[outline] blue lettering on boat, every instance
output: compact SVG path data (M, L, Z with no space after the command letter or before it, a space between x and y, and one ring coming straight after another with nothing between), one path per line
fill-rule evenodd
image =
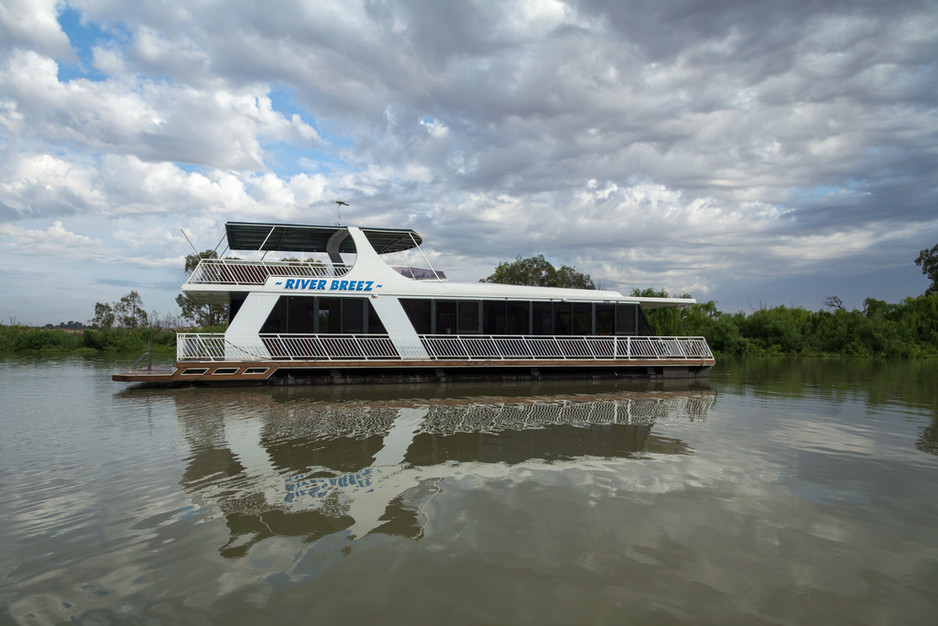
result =
M348 291L371 292L374 288L382 286L374 281L357 280L359 281L339 280L337 279L329 281L321 279L291 279L286 279L285 283L279 282L275 284L283 284L283 289L298 290L341 291Z

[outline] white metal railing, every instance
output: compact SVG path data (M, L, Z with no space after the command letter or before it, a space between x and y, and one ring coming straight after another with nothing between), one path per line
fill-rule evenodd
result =
M713 355L704 337L566 336L421 335L420 339L431 361L447 360L494 361L517 360L693 360L712 359ZM177 335L177 361L246 361L279 360L293 361L338 360L401 360L391 338L386 335L320 334L265 334L250 336L227 337L223 334L181 333Z
M326 264L315 262L259 261L228 259L202 259L188 279L187 284L214 284L259 285L265 284L268 276L335 277L344 276L352 266L337 264Z

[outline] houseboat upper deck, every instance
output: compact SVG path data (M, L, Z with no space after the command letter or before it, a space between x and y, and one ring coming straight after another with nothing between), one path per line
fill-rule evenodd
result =
M281 383L395 382L419 380L580 377L705 377L715 361L704 337L655 337L643 309L692 305L694 299L629 297L612 290L573 289L448 281L445 274L434 269L420 248L422 239L414 230L328 226L229 222L225 227L229 250L253 253L254 259L203 258L181 289L196 302L229 306L229 323L225 333L180 333L177 337L177 362L174 368L139 370L113 375L114 380L184 383L264 382ZM409 251L417 252L429 267L391 266L381 256ZM268 251L319 255L305 260L265 260Z

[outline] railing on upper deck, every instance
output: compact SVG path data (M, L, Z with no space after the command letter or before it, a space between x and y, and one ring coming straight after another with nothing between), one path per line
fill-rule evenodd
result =
M471 361L544 360L708 360L714 357L704 337L571 336L420 335L420 340L431 361L467 360ZM402 359L388 335L317 334L264 334L253 336L227 337L223 334L181 333L177 335L177 361L247 361L276 360L291 361L398 360Z
M264 285L269 276L330 277L344 276L352 267L347 265L281 261L259 261L228 259L202 259L186 282L190 284Z
M188 279L187 284L198 284L263 285L269 276L304 277L340 277L348 273L352 266L341 264L331 264L283 261L257 261L233 259L202 259ZM447 280L444 273L423 268L394 266L393 269L402 275L415 280Z

